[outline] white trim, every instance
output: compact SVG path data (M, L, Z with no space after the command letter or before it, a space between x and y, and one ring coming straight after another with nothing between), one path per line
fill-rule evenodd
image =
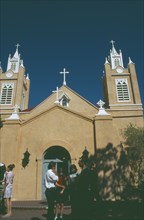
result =
M3 115L9 115L14 113L12 112L1 112L0 114ZM17 114L29 114L31 112L20 112Z
M109 111L142 111L143 109L144 108L140 108L136 109L109 109ZM127 115L127 117L128 117L128 116Z
M17 112L13 112L15 113L11 113L13 114L8 118L4 119L7 120L19 120L20 118Z
M94 115L99 116L105 116L110 115L110 114L106 112L104 108L100 108L98 113Z
M108 106L142 106L142 104L111 104Z
M11 107L7 108L0 108L0 110L5 110L14 109L14 107ZM1 103L0 105L1 107Z

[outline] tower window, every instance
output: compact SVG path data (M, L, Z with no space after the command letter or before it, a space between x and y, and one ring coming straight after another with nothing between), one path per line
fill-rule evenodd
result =
M114 62L116 67L117 66L119 65L119 59L115 59Z
M16 63L12 62L11 66L11 70L15 71L16 65Z
M10 83L12 84L3 84L2 87L0 99L0 104L3 105L7 105L5 104L9 105L12 104L12 100L13 92L14 84Z
M130 96L129 92L127 79L116 79L116 84L117 98L119 102L126 102L130 101Z

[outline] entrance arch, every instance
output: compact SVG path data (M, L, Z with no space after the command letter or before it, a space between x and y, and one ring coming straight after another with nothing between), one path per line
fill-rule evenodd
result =
M44 182L45 176L48 166L51 160L52 161L56 162L56 168L58 172L62 167L64 173L67 175L69 172L69 170L71 162L71 157L69 153L64 147L60 146L51 146L45 151L43 155L42 166L42 199L45 200L45 186Z

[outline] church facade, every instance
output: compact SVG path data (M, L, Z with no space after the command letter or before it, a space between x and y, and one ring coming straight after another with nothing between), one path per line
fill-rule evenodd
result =
M14 190L13 199L18 200L37 200L44 199L44 177L49 161L54 160L57 164L57 168L62 167L68 172L70 164L75 163L78 167L78 161L85 147L89 152L90 155L96 155L99 149L104 149L110 142L116 149L123 140L121 134L121 130L125 128L130 123L143 128L143 112L135 65L130 58L126 69L123 64L123 57L121 51L117 52L112 40L112 47L109 55L105 62L104 67L103 83L104 99L99 101L95 106L66 85L65 76L66 70L63 71L64 77L63 85L55 91L41 103L32 109L29 109L30 80L28 74L26 77L23 61L20 57L18 45L13 56L8 57L7 69L4 73L0 67L0 113L3 126L0 128L0 161L7 165L11 163L15 163L15 169ZM111 175L101 170L100 175ZM102 194L107 193L105 189Z

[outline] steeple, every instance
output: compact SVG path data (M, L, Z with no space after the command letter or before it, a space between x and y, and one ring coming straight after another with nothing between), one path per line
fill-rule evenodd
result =
M30 80L28 74L26 77L25 72L25 68L23 64L23 60L20 59L20 55L18 50L20 45L18 44L17 43L15 52L13 56L9 55L6 72L4 72L2 73L1 69L0 72L1 83L0 88L1 88L0 95L0 104L3 109L6 107L9 112L16 104L19 106L20 110L23 110L28 108L29 97L30 87Z
M129 58L128 68L124 68L123 65L123 59L121 51L117 52L114 45L115 42L113 40L109 42L113 45L110 51L110 55L107 60L107 57L104 64L103 86L103 90L105 106L106 108L115 109L131 109L141 108L141 101L138 83L136 74L135 65L132 61L130 57Z
M118 54L118 52L117 52L114 46L115 41L111 40L110 42L112 45L112 49L110 51L110 56L108 58L109 63L110 63L112 69L114 69L118 66L124 67L123 66L123 62L122 53L120 49Z
M9 55L8 60L7 67L7 71L10 70L11 70L15 73L18 73L19 71L19 67L22 66L23 68L23 60L20 59L20 55L18 51L18 47L21 45L17 44L16 46L16 50L12 58L11 55Z

